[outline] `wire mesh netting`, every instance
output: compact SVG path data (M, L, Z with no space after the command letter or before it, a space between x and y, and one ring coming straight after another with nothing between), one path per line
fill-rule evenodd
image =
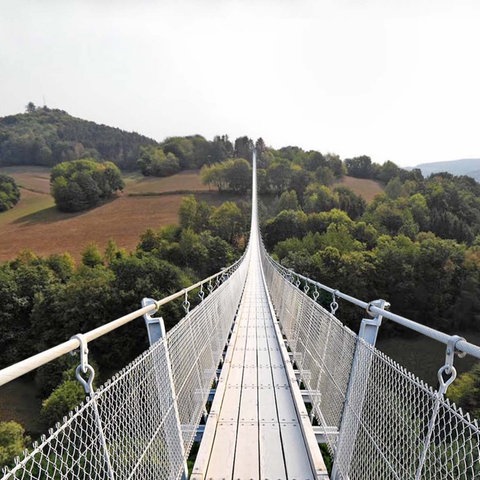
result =
M288 272L273 262L264 252L263 261L267 281L275 308L303 382L310 393L314 415L324 429L329 448L334 458L333 478L354 480L417 479L436 479L467 480L480 479L480 429L478 423L453 405L447 399L373 347L366 343L290 281Z
M48 437L43 437L38 445L6 475L4 479L38 479L42 478L85 479L142 478L176 478L184 465L180 445L172 395L172 391L169 387L168 365L166 359L165 343L161 340L113 378L81 406L53 430Z
M104 385L38 442L16 464L11 470L4 470L2 480L19 479L159 479L171 480L182 477L185 470L185 463L196 433L239 302L245 279L247 262L241 262L237 270L172 329L165 339L161 339Z

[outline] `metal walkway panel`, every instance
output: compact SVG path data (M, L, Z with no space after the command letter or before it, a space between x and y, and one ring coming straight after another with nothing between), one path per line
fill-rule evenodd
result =
M295 405L301 397L299 390L295 396L292 389L299 387L295 383L293 370L276 321L265 284L257 245L250 253L250 264L244 290L217 389L191 478L195 480L217 480L231 479L240 480L263 479L278 480L282 479L313 480L319 478L327 478L324 465L312 465L312 457L318 461L318 456L308 451L313 446L305 440L304 427L299 411L305 416L304 405Z

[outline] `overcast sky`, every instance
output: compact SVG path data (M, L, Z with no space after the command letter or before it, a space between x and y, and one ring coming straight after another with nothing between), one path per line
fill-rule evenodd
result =
M404 166L427 162L480 157L480 1L448 0L175 0L0 0L0 116L22 112L28 102L65 110L75 116L141 133L161 141L167 136L200 133L210 140L215 135L263 137L267 144L277 148L288 145L338 154L343 158L366 154L379 164L388 159Z

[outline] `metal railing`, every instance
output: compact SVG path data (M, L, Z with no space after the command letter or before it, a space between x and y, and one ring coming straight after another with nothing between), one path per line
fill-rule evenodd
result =
M480 430L478 422L453 404L444 395L449 385L454 381L456 373L453 361L455 352L465 352L480 358L480 348L459 337L445 334L389 312L384 307L384 301L363 302L282 267L263 251L262 260L273 303L301 378L311 398L313 416L320 424L334 461L331 478L380 480L389 479L432 479L471 480L480 478ZM446 344L446 359L438 374L440 388L437 392L374 347L376 336L383 316ZM363 321L358 335L341 323L334 314L338 306L335 298L342 298L366 310L370 316ZM333 299L330 313L318 304L319 289L331 293Z

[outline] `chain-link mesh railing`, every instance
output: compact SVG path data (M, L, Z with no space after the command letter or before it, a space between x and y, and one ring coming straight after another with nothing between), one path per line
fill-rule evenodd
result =
M175 327L162 339L153 344L150 348L95 392L80 406L33 446L11 470L5 470L2 480L19 479L154 479L170 480L182 477L185 471L185 463L204 409L242 292L248 262L242 261L216 284L215 289Z
M171 479L178 477L183 468L184 460L181 451L171 389L169 385L168 365L166 359L165 341L159 341L103 386L89 399L53 429L36 444L30 453L2 478L7 479L107 479L122 478L143 479L148 478Z
M248 262L243 261L236 272L216 290L205 299L167 334L168 347L172 368L174 388L176 395L185 451L189 451L194 440L195 434L206 404L222 355L243 290Z
M264 251L263 261L266 277L273 303L302 379L311 396L313 413L324 429L329 448L334 458L332 478L354 480L419 479L444 480L467 480L480 479L480 429L478 423L453 405L440 393L431 388L379 351L361 339L300 289L298 280L292 283L289 272L273 262Z

